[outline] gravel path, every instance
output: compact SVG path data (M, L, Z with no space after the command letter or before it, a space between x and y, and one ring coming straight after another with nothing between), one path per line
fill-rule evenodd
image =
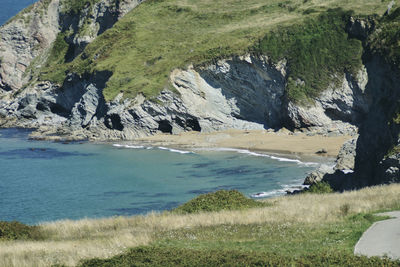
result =
M393 259L400 259L400 211L396 211L379 214L389 216L394 218L377 222L376 222L364 233L358 242L355 247L354 253L359 255L372 256L387 256Z

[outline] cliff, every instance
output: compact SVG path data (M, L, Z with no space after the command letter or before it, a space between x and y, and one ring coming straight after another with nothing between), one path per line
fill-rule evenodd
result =
M184 131L212 131L233 128L239 129L288 128L328 135L351 134L356 139L342 148L335 174L318 174L319 178L329 181L337 189L352 188L384 182L399 181L399 121L398 94L399 74L396 29L398 29L399 8L384 16L372 15L372 11L379 10L383 15L385 4L368 1L368 5L342 4L342 9L330 9L341 1L336 1L330 6L321 1L300 1L274 2L263 6L258 0L222 8L218 2L211 10L205 3L176 2L172 0L140 2L135 0L97 0L87 1L41 0L0 28L0 122L3 127L22 127L37 128L34 138L108 140L123 139L127 140L160 132L175 134ZM350 12L357 7L361 15Z

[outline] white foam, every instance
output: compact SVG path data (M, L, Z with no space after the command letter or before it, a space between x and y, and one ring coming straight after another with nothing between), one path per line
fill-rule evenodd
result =
M310 167L319 165L319 163L313 162L303 162L297 159L293 159L289 158L275 156L262 153L253 152L248 150L243 149L225 148L202 148L198 150L208 151L227 152L234 152L242 154L245 154L258 157L265 157L276 160L282 162L291 162L296 163L300 165L310 166Z
M354 170L348 169L344 170L340 170L345 174L354 173Z
M158 149L162 150L166 150L170 152L184 154L190 154L194 152L188 151L187 151L175 149L163 147L158 147Z
M288 191L300 190L309 186L305 185L301 185L301 182L304 180L299 180L299 183L287 184L285 184L281 185L281 189L265 192L261 192L250 194L250 197L255 198L264 198L278 196L282 195L287 194Z
M113 144L114 147L126 148L133 149L142 149L146 147L139 145L138 146L132 145L127 145L117 144Z
M114 144L112 145L115 147L121 148L136 149L143 149L150 150L156 148L151 146L133 145L132 145ZM170 152L184 154L189 154L194 152L181 150L171 148L163 147L159 146L161 147L156 147L161 150L165 150Z
M249 195L253 198L264 198L268 197L277 196L282 194L285 192L282 190L273 190L275 191L263 192L256 193Z

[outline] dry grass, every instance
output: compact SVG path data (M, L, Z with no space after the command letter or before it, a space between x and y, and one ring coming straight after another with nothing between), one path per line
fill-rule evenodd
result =
M359 191L321 195L310 194L282 197L266 200L273 205L269 207L238 211L229 211L184 215L165 213L161 214L153 213L146 216L122 217L95 220L88 219L77 221L62 221L44 224L41 226L47 237L46 241L17 241L0 243L0 266L48 266L52 264L61 263L73 266L80 260L94 257L105 258L124 252L128 247L148 244L154 240L156 234L161 231L191 228L201 226L215 226L225 224L239 224L244 225L266 223L308 223L331 222L339 221L345 215L378 211L388 209L400 209L400 184L391 185L368 188Z

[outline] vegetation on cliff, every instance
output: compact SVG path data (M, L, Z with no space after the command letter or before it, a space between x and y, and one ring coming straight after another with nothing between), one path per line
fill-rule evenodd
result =
M399 32L400 24L400 8L397 8L388 15L381 18L377 27L377 29L369 38L371 52L381 55L386 61L398 69L398 73L400 76L400 30Z
M266 2L254 0L244 2L231 0L219 2L180 0L150 0L143 3L132 11L88 46L74 61L67 63L65 59L66 54L62 46L54 45L52 54L60 55L60 59L64 58L64 63L51 57L40 75L40 79L53 81L62 84L68 72L72 71L83 75L106 70L113 73L103 93L107 100L112 100L119 92L124 92L125 97L133 97L140 93L148 97L156 96L163 88L170 88L169 75L174 68L185 68L191 64L199 65L235 55L260 52L270 53L275 60L285 56L289 62L289 96L295 100L316 95L327 85L334 74L345 71L353 72L360 63L361 45L357 40L349 39L344 29L350 10L357 10L360 14L383 13L386 7L386 2L367 0L352 2L341 0L327 2L322 0L306 1L301 0L281 1L274 0ZM76 10L86 3L90 4L94 1L77 1L71 4L70 10ZM340 6L343 11L327 11ZM58 40L62 40L64 33L60 33Z
M342 81L342 77L343 73L349 73L355 76L361 65L361 58L363 49L361 41L353 38L350 38L345 28L353 12L346 12L341 9L334 10L329 10L315 18L307 19L300 25L295 25L283 28L279 28L266 35L260 42L258 47L258 51L263 54L270 56L275 62L282 59L287 59L289 68L287 91L289 99L296 101L315 98L333 82L336 78L338 82Z

